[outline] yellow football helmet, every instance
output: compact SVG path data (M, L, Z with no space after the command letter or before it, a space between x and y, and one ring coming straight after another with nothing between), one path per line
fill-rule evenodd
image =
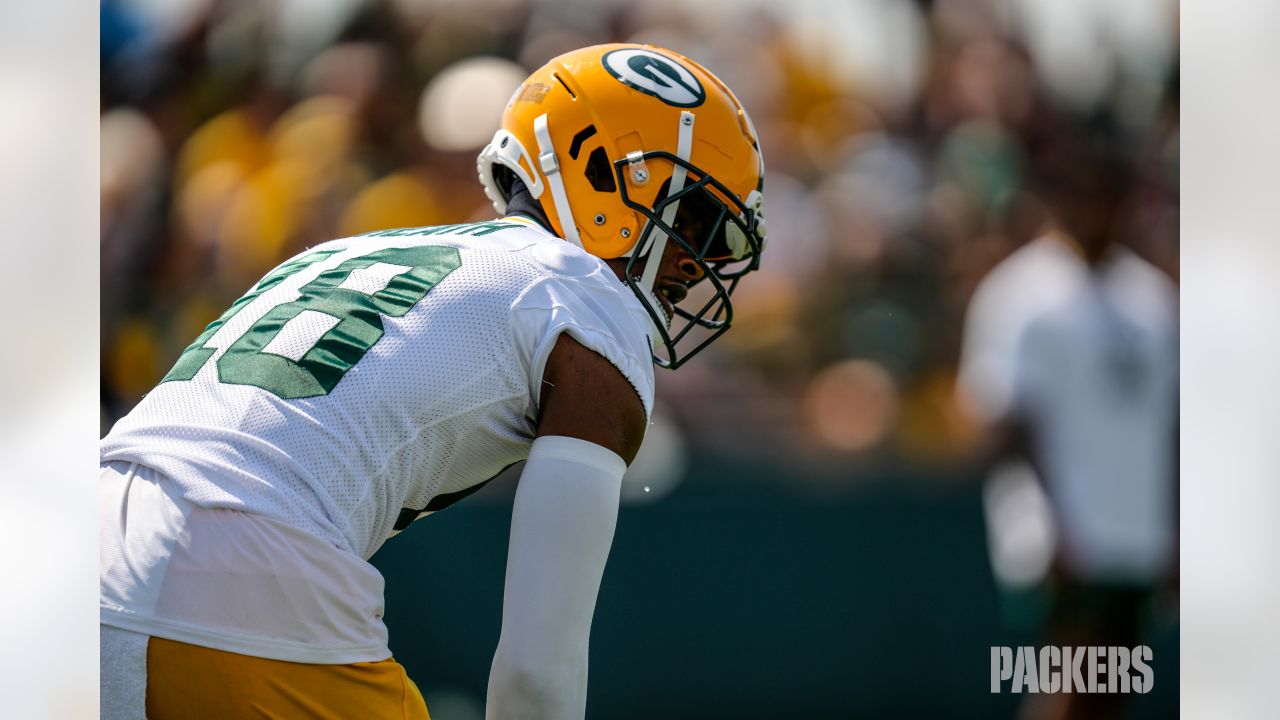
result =
M763 163L757 135L746 111L725 84L700 65L670 50L648 45L612 44L584 48L557 57L532 74L515 92L502 115L501 127L476 160L484 190L499 213L505 213L517 177L540 206L556 234L601 259L628 257L627 282L652 316L667 352L654 354L657 364L674 368L727 330L732 319L731 293L743 275L757 268L766 236L762 217ZM673 329L654 294L658 262L668 242L676 242L694 259L713 288L712 298L697 312L674 308L686 324ZM635 272L646 257L654 257L641 274Z

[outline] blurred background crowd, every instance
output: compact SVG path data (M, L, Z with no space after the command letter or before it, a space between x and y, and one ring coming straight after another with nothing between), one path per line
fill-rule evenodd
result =
M948 542L949 532L975 540L964 591L929 577L928 561L944 572L956 559L936 550L907 576L927 578L896 593L938 593L939 609L896 608L913 619L934 616L1017 633L1020 618L1053 615L1006 599L1055 576L1077 578L1082 593L1118 579L1148 589L1168 581L1175 558L1178 194L1178 16L1171 0L685 0L104 0L101 5L101 408L103 432L163 376L186 345L267 270L309 245L374 229L483 220L494 214L476 179L474 155L490 139L506 100L526 74L561 52L601 42L649 42L678 50L718 74L741 98L761 135L767 168L765 209L770 235L762 266L735 294L735 329L678 372L659 374L659 414L626 491L634 507L675 514L653 523L659 534L713 505L769 522L771 508L796 528L856 525L831 554L883 541L880 551L842 568L846 599L816 612L835 618L858 612L860 582L906 582L882 566L914 552L898 542ZM462 671L412 649L389 611L394 647L432 700L437 677L466 708L492 642ZM975 635L958 692L988 714L1012 713L1013 701L987 696L985 648L1017 635ZM630 685L593 665L593 705L608 717L628 716ZM627 552L624 516L598 619L607 637L609 582L644 584ZM777 637L838 661L840 650L817 639L829 626ZM910 687L879 667L880 692L900 695ZM830 687L807 707L817 717L842 696ZM740 692L728 686L688 690L687 700ZM1078 601L1107 618L1116 596ZM1176 685L1176 667L1158 660L1157 684ZM910 535L882 525L886 517L913 523ZM744 701L737 717L776 712ZM759 542L768 529L748 523L740 531ZM493 601L493 584L474 592Z
M761 133L768 166L766 204L772 242L761 272L741 289L739 328L687 372L664 375L660 391L691 440L792 457L885 451L922 461L946 460L964 447L971 430L952 400L966 303L988 269L1042 231L1044 202L1035 189L1038 173L1053 173L1053 147L1086 137L1113 144L1135 171L1125 188L1131 245L1175 278L1177 271L1177 78L1175 10L1168 2L1098 3L868 0L833 3L380 0L246 2L118 0L102 4L102 144L103 414L110 421L129 410L198 332L274 264L319 241L380 228L460 222L493 216L475 178L474 155L490 137L506 99L527 73L562 51L603 41L646 41L675 48L714 70L741 96Z

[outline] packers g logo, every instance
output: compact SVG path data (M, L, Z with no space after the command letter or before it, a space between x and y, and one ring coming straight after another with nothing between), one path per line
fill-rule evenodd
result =
M610 51L603 56L602 63L607 71L625 85L655 97L670 105L678 107L695 107L702 104L706 97L705 90L695 76L685 67L668 57L649 50L630 48Z

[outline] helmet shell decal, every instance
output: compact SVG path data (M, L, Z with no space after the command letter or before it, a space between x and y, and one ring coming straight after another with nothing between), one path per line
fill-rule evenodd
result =
M669 105L685 108L697 107L706 100L706 92L695 75L678 62L662 54L643 48L627 48L610 51L603 56L602 63L609 74L628 86L659 99Z

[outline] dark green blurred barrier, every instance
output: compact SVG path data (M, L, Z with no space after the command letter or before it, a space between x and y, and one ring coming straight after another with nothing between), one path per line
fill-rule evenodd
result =
M589 718L1012 718L1019 696L989 694L990 646L1037 643L1035 638L1016 636L1002 626L997 595L986 559L978 483L949 483L947 491L911 478L883 478L837 496L816 498L764 480L765 470L710 463L692 469L689 481L660 503L622 511L593 626L588 714ZM498 637L510 504L484 501L510 491L497 483L480 495L419 523L382 549L374 561L387 578L387 616L393 650L431 702L433 689L460 690L482 701L491 657ZM1133 702L1134 717L1177 716L1177 639L1170 630L1154 647L1155 691Z

